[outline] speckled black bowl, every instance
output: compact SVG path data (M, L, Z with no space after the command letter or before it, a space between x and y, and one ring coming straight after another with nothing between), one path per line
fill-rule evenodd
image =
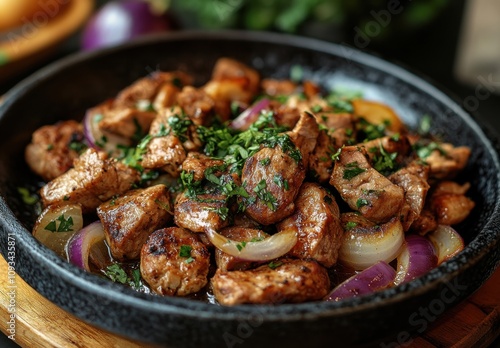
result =
M444 310L472 293L491 275L500 258L499 243L499 216L500 168L498 157L498 142L488 129L480 126L451 98L429 83L399 67L372 56L341 46L300 38L264 33L225 32L221 33L184 33L148 39L102 52L78 55L53 64L24 81L10 92L0 110L0 212L1 216L0 251L6 256L9 234L15 241L15 267L20 276L47 298L85 321L105 329L137 339L175 347L269 346L310 347L328 344L338 346L381 344L387 346L396 339L403 343L408 339L408 330L422 331ZM426 275L405 285L368 296L336 303L310 303L291 305L221 307L191 300L144 295L84 272L58 258L34 239L28 230L32 223L32 212L21 203L16 188L33 179L23 161L23 150L33 130L42 125L64 119L81 117L84 110L113 95L136 79L158 69L182 69L196 75L198 84L206 81L216 59L222 56L233 57L257 68L264 76L287 77L291 66L298 63L303 66L306 77L314 79L326 87L341 86L362 90L367 98L380 100L394 107L407 124L416 127L422 114L433 115L432 132L456 144L464 144L472 147L472 159L459 180L472 182L471 194L477 205L469 219L458 227L468 244L463 252Z

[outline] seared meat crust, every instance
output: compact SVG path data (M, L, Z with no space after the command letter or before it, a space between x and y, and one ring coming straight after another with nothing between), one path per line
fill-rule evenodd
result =
M155 231L151 234L142 248L141 252L140 269L142 277L149 285L153 291L161 295L176 296L185 296L200 291L207 283L207 277L209 269L210 255L205 246L201 243L196 235L184 229L176 227L172 227Z
M248 303L255 304L266 304L295 303L318 300L322 299L328 292L330 283L326 269L314 261L308 260L300 260L285 259L274 262L277 267L273 269L268 265L264 265L252 270L242 271L223 271L219 269L211 280L211 283L215 297L220 304L229 306Z
M170 203L170 199L167 186L161 185L157 185L148 188L129 191L124 195L100 205L97 209L97 213L102 223L104 230L107 243L114 258L120 260L133 260L139 258L141 249L147 238L153 231L163 227L172 217L172 208Z

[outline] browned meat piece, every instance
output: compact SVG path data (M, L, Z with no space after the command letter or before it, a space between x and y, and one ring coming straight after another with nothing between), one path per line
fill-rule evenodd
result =
M204 232L209 227L217 231L228 225L229 221L227 217L220 211L226 209L226 196L221 194L205 194L197 196L197 198L189 198L185 192L178 195L174 207L174 214L175 224L194 232Z
M320 185L313 183L304 183L301 188L295 202L296 208L294 214L277 224L278 231L290 230L291 229L295 231L298 238L297 242L288 255L294 257L305 259L313 259L320 263L326 267L331 267L336 263L339 249L341 245L343 233L343 229L340 222L340 215L338 206L333 197L329 194Z
M366 218L375 222L385 222L400 212L404 201L404 192L402 188L397 186L392 183L385 177L370 166L367 159L368 155L363 148L355 146L349 146L343 148L340 154L339 159L335 164L330 183L337 189L341 196L353 210L357 210Z
M156 116L156 112L152 111L142 111L134 108L127 107L123 108L116 108L109 110L102 115L104 116L99 123L99 127L103 130L110 132L129 139L140 138L149 131L151 124Z
M113 159L109 159L106 153L98 152L93 149L87 149L81 156L74 161L74 167L62 175L45 185L40 192L44 206L56 203L78 203L82 205L82 209L84 213L93 212L99 205L115 196L123 194L131 188L133 184L139 180L140 176L138 172L122 163Z
M443 194L448 194L465 195L466 193L470 188L470 183L465 183L461 185L453 181L441 181L434 187L433 188L433 196L435 196Z
M428 173L428 167L414 162L413 161L410 165L392 174L388 178L390 181L403 189L405 193L405 202L401 211L402 223L404 231L408 230L412 224L422 211L429 188L429 184L427 183Z
M259 229L263 226L243 213L235 213L233 217L233 223L234 227L248 228L251 229Z
M81 125L75 121L63 121L53 125L44 126L40 128L33 133L31 143L26 147L25 154L25 160L32 170L46 181L52 180L69 170L73 165L73 160L79 156L78 147L82 147L83 137L83 129Z
M169 194L167 186L161 185L157 185L148 188L129 191L124 195L100 205L97 209L97 213L102 223L104 229L106 240L110 248L111 253L114 258L122 261L138 259L140 255L141 248L150 234L154 231L164 226L172 217L173 208L171 207Z
M250 199L240 199L247 205L245 213L254 220L264 225L273 224L292 214L295 208L294 201L305 177L305 172L309 157L315 146L319 131L318 126L313 115L304 112L293 130L280 136L288 136L300 153L303 160L297 161L297 156L291 157L291 152L297 149L289 149L285 151L279 146L272 148L263 148L245 161L242 172L242 182L246 184L246 191L250 194Z
M225 58L221 58L217 62L214 68L211 80L202 89L215 101L215 111L223 120L227 120L231 114L230 105L231 101L238 101L246 104L250 103L259 91L260 77L257 71L241 63L231 59Z
M311 155L309 159L309 170L314 174L314 178L321 183L325 183L328 182L332 172L334 164L332 158L334 149L332 140L325 130L319 132L316 146Z
M169 107L174 106L177 101L177 97L180 92L180 88L179 87L169 83L170 84L165 84L161 86L152 104L153 108L157 111L160 111Z
M441 150L434 150L429 156L424 159L430 166L430 176L439 179L452 178L459 172L464 169L466 165L471 152L469 148L465 146L455 147L452 144L444 143L440 144Z
M154 292L161 295L175 296L185 296L200 291L207 283L207 277L209 269L210 259L210 255L206 247L201 243L196 235L184 229L175 227L155 231L151 234L142 248L141 252L140 269L142 277L149 285Z
M215 159L207 156L203 154L195 152L190 152L185 160L182 165L182 169L186 172L193 173L193 181L200 181L205 178L204 174L207 169L212 167L219 166L219 167L224 165L224 161L219 159Z
M114 102L112 107L129 107L136 108L139 101L148 101L152 103L162 87L167 84L173 85L174 87L191 84L192 78L188 75L179 71L172 72L156 72L144 78L139 79L131 85L120 92Z
M316 114L317 122L327 128L329 134L333 141L334 148L339 148L345 145L351 145L354 143L355 135L355 129L354 118L352 114L346 113L342 113L322 112Z
M300 118L300 111L295 108L291 108L286 105L282 104L277 101L271 101L270 105L270 109L274 112L274 117L276 121L277 125L286 127L289 129L293 129L299 120Z
M317 139L319 134L319 127L314 116L311 113L305 112L302 113L298 122L295 126L291 132L287 132L291 139L295 145L300 151L302 156L302 161L304 166L308 166L309 161L309 157L313 151L316 146Z
M262 79L261 86L265 94L272 96L286 96L290 95L294 93L297 87L295 83L289 80L266 79Z
M438 224L449 225L457 224L463 221L470 213L475 206L474 202L463 194L470 187L469 183L465 184L461 187L457 184L452 184L449 182L439 183L431 198L430 206L436 217Z
M177 97L177 102L182 108L194 124L208 126L212 122L214 114L214 101L201 89L197 89L187 85Z
M220 234L234 241L247 243L258 242L270 236L261 230L249 228L238 227L228 227L222 230ZM246 270L254 267L260 263L243 260L225 253L218 249L215 250L215 260L218 268L224 271L241 270Z
M294 202L305 176L305 170L301 161L298 162L287 154L278 145L274 148L263 148L255 154L246 160L242 170L241 182L246 183L245 187L250 196L250 199L245 199L239 198L240 202L246 203L245 213L251 218L263 225L269 225L275 223L292 214L295 208Z
M366 149L371 162L373 163L374 167L376 167L378 161L385 162L385 157L389 156L393 154L397 154L395 158L390 161L394 163L394 171L400 165L404 162L405 158L410 151L411 150L411 146L406 136L392 137L386 136L384 137L365 142L357 145L362 146ZM384 151L386 155L384 156L381 151Z
M278 304L286 302L291 303L297 303L322 299L328 292L330 285L330 281L326 270L314 261L283 259L251 270L243 271L228 271L217 270L211 282L215 297L220 304L229 306L248 303L255 304Z
M411 230L421 235L425 235L429 232L433 231L437 228L438 224L436 220L435 214L427 208L424 208L419 216L417 216L415 220L411 226Z
M153 169L160 168L176 178L180 173L182 164L186 158L186 151L183 145L183 141L189 140L189 127L190 121L184 117L180 108L177 107L160 111L152 124L149 133L153 137L146 146L146 151L142 157L142 167L149 169Z

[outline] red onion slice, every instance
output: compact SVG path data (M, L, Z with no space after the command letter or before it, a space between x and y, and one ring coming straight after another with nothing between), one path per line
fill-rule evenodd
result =
M115 157L121 155L121 151L118 147L122 146L126 147L131 145L130 141L122 137L109 133L105 133L99 128L98 123L99 123L98 118L102 117L102 115L94 112L88 111L85 116L83 121L84 135L88 146L100 151L103 151L108 153Z
M270 100L266 98L263 98L256 103L251 106L244 111L233 120L229 126L231 128L238 130L247 130L258 118L262 110L266 109L270 105Z
M291 250L297 241L296 233L292 230L285 230L275 234L261 241L252 242L250 241L247 242L235 241L223 236L212 229L208 228L206 234L213 245L222 251L230 255L246 261L267 261L275 259L284 255Z
M435 231L431 232L426 235L434 246L436 251L437 257L437 263L438 265L454 256L460 252L464 249L464 242L462 238L458 232L450 226L444 225L439 225Z
M379 261L390 262L396 258L400 251L404 241L404 233L402 225L398 219L394 219L379 227L374 227L371 229L355 227L346 231L343 240L339 253L339 257L340 261L356 270L362 270L367 268Z
M97 243L102 241L105 237L103 227L100 221L97 221L90 224L82 229L72 237L68 243L67 247L68 261L73 264L90 272L89 263L89 254L92 246Z
M327 301L339 301L343 299L369 294L375 291L384 289L392 286L396 273L394 269L384 261L381 261L346 280L335 288L332 291L325 299Z
M437 259L434 248L430 241L426 238L418 235L408 235L406 238L406 242L401 253L400 254L397 259L397 273L394 282L397 285L410 281L428 272L437 266Z

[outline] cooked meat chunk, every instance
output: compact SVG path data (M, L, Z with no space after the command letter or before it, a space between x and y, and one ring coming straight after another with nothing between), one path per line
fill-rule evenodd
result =
M385 222L400 212L404 201L404 192L402 188L395 185L385 177L370 166L367 159L368 155L362 147L353 146L343 147L339 159L335 164L330 183L337 189L341 196L353 210L358 210L363 216L372 221L377 222Z
M457 224L463 221L470 213L475 206L474 202L463 194L467 190L470 185L468 183L461 186L457 184L454 185L449 182L439 183L431 198L430 206L436 217L438 224L449 225Z
M317 122L327 128L329 134L333 141L334 148L339 148L345 145L350 145L354 142L355 136L355 127L353 115L348 113L339 113L325 112L321 112L316 114Z
M231 101L238 101L247 104L251 102L258 92L260 81L260 76L255 70L241 63L231 59L225 58L221 58L217 62L214 68L212 78L203 88L207 95L215 101L215 111L223 120L227 120L231 114L230 105Z
M73 165L73 160L79 156L78 147L82 147L83 137L83 129L81 125L74 120L58 122L54 125L43 126L33 133L31 143L26 147L25 154L26 161L32 170L46 181L52 180L69 170Z
M177 101L177 97L180 92L180 87L173 84L163 84L160 88L152 104L153 110L160 111L169 107L174 106Z
M322 299L328 292L330 283L326 269L321 266L314 261L283 259L272 263L268 265L264 265L252 270L242 271L227 271L217 270L211 282L215 297L220 304L229 306L248 303L255 304L278 304L286 302L291 303L297 303Z
M268 225L275 223L292 214L295 208L294 202L305 176L305 170L301 161L298 162L282 150L279 145L274 148L263 148L255 154L247 159L243 167L241 181L246 184L245 189L250 194L250 199L242 199L240 196L239 200L246 205L245 213L251 218L261 224Z
M176 296L185 296L200 291L207 283L207 277L209 269L210 255L208 251L195 234L181 228L173 227L155 231L149 237L141 249L140 269L142 277L149 285L153 291L161 295Z
M430 176L439 179L453 178L457 173L465 168L470 155L470 150L467 146L454 147L452 144L444 143L440 144L440 148L433 151L429 156L424 159L430 165Z
M328 182L332 172L334 164L332 158L332 150L336 150L334 149L332 140L326 131L321 131L318 136L316 146L310 156L309 161L309 171L313 173L314 177L318 182L323 183Z
M261 86L265 94L272 96L287 96L293 94L297 88L297 85L293 82L289 80L266 79L262 79Z
M221 167L225 164L223 160L215 159L200 153L194 152L190 152L185 160L182 165L182 169L186 172L193 173L193 181L200 181L205 178L205 171L210 168L215 167Z
M78 203L82 205L82 212L87 213L94 211L99 205L115 196L123 194L131 188L133 184L140 179L139 173L135 170L113 159L109 159L106 153L98 152L93 149L87 149L81 156L74 161L74 167L65 173L45 185L40 192L44 206L56 203Z
M290 108L285 105L278 103L272 100L270 104L270 109L274 112L274 116L277 125L285 127L289 129L293 129L299 120L301 115L299 110L295 108Z
M239 227L234 226L232 227L228 227L222 230L220 234L234 241L247 243L258 242L268 237L268 234L260 230L256 229ZM246 270L256 266L259 263L243 260L225 253L219 249L216 249L215 254L215 260L218 268L224 271L241 270Z
M172 85L175 87L191 84L192 78L188 75L179 71L175 71L173 72L156 72L144 78L139 79L131 85L120 92L114 101L113 107L129 107L136 108L138 103L142 101L148 101L152 103L164 85Z
M309 99L311 99L319 95L320 91L321 91L319 86L315 83L311 81L307 80L303 82L303 89L305 96Z
M156 116L156 111L144 111L133 108L127 107L125 108L115 108L107 111L101 121L99 121L99 127L104 130L129 139L137 140L142 137L142 135L148 132L151 125Z
M221 194L206 194L200 195L195 198L190 198L185 192L178 195L175 203L174 212L174 217L176 225L190 230L194 232L203 232L208 228L219 230L228 225L229 221L227 217L220 213L222 210L227 209L226 202L226 196Z
M194 124L207 126L212 122L214 114L214 101L201 89L197 89L187 85L177 97L177 101Z
M172 218L171 214L173 210L170 203L170 199L167 186L162 185L157 185L144 189L140 189L128 191L125 195L116 198L102 204L97 208L97 213L102 223L104 229L106 240L110 248L111 253L114 258L122 261L138 259L140 255L141 248L150 234L154 231L162 227Z
M300 151L302 156L302 160L305 166L307 166L309 162L309 158L311 154L316 146L317 140L319 133L319 127L314 117L311 113L305 112L302 113L298 122L293 129L293 130L287 133L295 145Z
M388 178L390 181L403 189L405 194L405 201L401 213L403 227L404 231L407 231L415 220L421 213L425 203L426 196L430 186L427 182L428 174L428 166L425 166L416 162L412 162L410 165L392 174Z
M160 168L171 175L177 177L181 170L181 166L186 158L186 151L183 145L182 141L188 139L188 128L190 121L183 117L182 110L179 107L167 109L159 113L152 124L149 133L152 138L147 145L146 151L142 157L142 167L149 169L155 169Z
M313 259L320 263L326 267L331 267L336 263L338 255L338 251L341 245L343 233L343 229L340 222L340 215L338 206L333 196L329 194L320 185L313 183L304 183L301 188L295 202L296 208L294 214L277 224L278 231L290 230L291 229L295 231L298 238L297 242L288 255L294 257L305 259Z
M421 235L424 235L430 232L435 230L437 228L438 224L436 220L435 214L426 207L424 207L419 216L417 216L411 226L411 231L415 232Z
M390 172L397 169L404 161L411 148L409 141L405 136L391 137L386 136L384 137L365 142L358 145L364 147L367 151L370 160L373 164L373 167L383 174L386 174L383 172Z

